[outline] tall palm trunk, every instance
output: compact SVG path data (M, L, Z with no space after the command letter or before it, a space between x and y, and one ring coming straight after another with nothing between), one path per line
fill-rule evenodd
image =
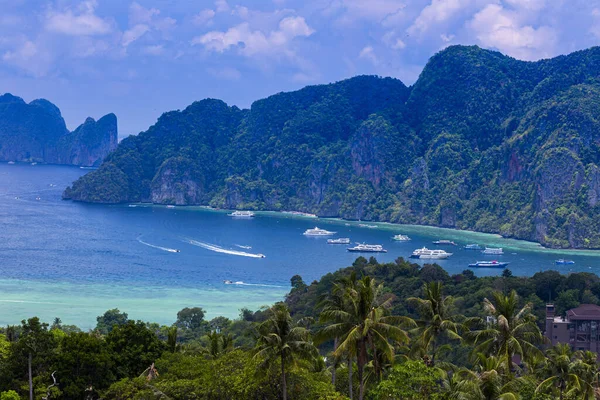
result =
M348 367L349 390L349 396L350 400L353 400L353 365L352 358L353 357L349 356L347 361Z
M281 360L281 366L282 392L282 396L283 400L287 400L287 387L286 382L285 367L283 354L282 353Z
M33 394L32 375L32 354L33 353L29 352L28 357L28 370L29 390L29 396L30 400L33 400Z
M358 374L359 384L359 400L364 400L364 389L365 389L363 373L364 373L364 367L367 361L368 357L366 346L365 339L361 339L358 344L358 349L359 353L357 359Z
M336 371L337 363L336 358L332 356L333 357L332 372L332 378L331 383L332 381L332 385L335 389L336 377ZM338 340L337 336L334 340L334 353L337 349L338 344Z

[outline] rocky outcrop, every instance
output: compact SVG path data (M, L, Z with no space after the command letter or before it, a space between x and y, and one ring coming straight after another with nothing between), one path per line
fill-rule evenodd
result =
M108 153L117 147L117 120L115 114L109 114L96 121L90 117L73 132L69 132L58 107L44 99L33 100L28 104L20 98L10 94L0 95L0 161L15 161L38 162L84 166L99 166Z

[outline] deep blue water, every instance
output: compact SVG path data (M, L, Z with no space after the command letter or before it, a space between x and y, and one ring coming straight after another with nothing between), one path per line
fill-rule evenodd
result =
M203 306L211 316L220 314L234 317L241 307L257 308L282 298L289 288L289 278L298 273L309 283L327 273L351 264L358 255L345 251L346 245L326 245L326 239L304 237L301 232L315 226L339 232L336 236L350 237L353 242L383 244L389 253L375 255L380 261L391 261L400 256L407 257L416 247L434 247L431 242L437 239L452 239L460 244L477 243L505 247L505 255L492 257L454 247L449 250L455 253L449 260L437 261L450 273L457 273L467 268L467 264L481 259L497 259L510 262L509 267L515 275L531 275L539 270L556 269L562 272L577 271L599 272L600 260L596 252L546 251L531 243L503 239L496 236L423 227L377 224L381 229L370 229L342 221L301 218L275 213L259 213L254 219L234 219L221 212L194 207L130 206L90 205L61 200L61 193L72 181L88 171L73 167L1 163L0 171L0 324L13 323L34 315L50 318L58 315L68 323L93 326L96 316L108 308L117 307L129 312L132 317L149 319L166 323L173 320L177 311L186 306ZM391 236L397 233L407 233L414 240L404 243L392 242ZM554 260L562 257L576 260L576 265L555 266ZM501 270L477 269L478 275L499 274ZM223 285L225 279L243 282L247 285ZM264 253L267 258L256 258L247 255ZM191 245L190 241L201 243L204 247ZM179 249L178 254L164 249ZM236 245L252 247L247 250Z

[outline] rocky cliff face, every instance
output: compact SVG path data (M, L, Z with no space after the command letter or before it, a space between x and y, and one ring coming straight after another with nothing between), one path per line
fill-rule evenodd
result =
M99 166L106 155L117 147L117 121L115 114L108 114L96 122L90 117L72 133L68 131L59 109L47 100L41 99L26 103L20 98L10 94L0 95L0 161L16 161L39 162L85 166Z

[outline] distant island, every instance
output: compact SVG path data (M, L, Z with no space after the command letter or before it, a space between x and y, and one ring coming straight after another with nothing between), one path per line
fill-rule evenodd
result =
M0 161L13 161L38 162L84 166L99 166L106 155L117 147L117 120L115 114L109 114L96 121L92 118L87 118L85 122L72 132L68 130L58 107L44 99L38 99L27 103L22 99L7 93L0 97Z
M182 111L165 112L149 130L123 140L115 151L106 158L98 170L83 176L64 191L64 199L103 203L147 202L183 205L209 205L220 208L260 210L296 210L329 217L428 225L473 230L540 242L547 247L600 248L600 47L536 62L525 62L474 46L451 46L432 56L414 86L408 87L398 80L364 75L328 85L310 86L295 92L277 94L253 103L249 111L229 106L220 100L208 99L194 103Z

